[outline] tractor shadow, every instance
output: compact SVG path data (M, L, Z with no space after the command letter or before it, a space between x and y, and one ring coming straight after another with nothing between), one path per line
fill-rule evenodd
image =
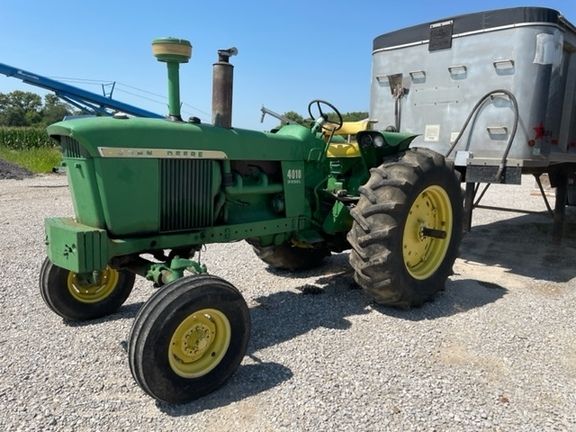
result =
M320 328L339 330L344 332L352 327L351 317L375 313L407 320L427 320L449 316L488 304L501 298L507 290L497 286L470 280L450 281L444 294L439 295L434 301L420 308L407 311L376 305L353 280L353 273L348 264L348 254L337 254L328 259L325 265L313 271L306 272L308 280L295 290L275 292L252 299L250 311L252 323L252 333L245 360L234 376L220 389L200 399L185 405L177 406L156 402L159 410L172 417L187 416L228 405L267 391L288 381L294 376L290 367L266 359L266 349L292 340Z
M311 283L305 283L298 287L296 291L286 291L276 292L253 299L258 304L251 309L252 327L252 339L248 349L249 353L253 354L268 347L275 346L319 328L342 330L349 329L352 325L348 318L354 316L362 315L370 313L370 300L353 280L352 271L347 266L342 268L337 260L326 265L324 270L331 273L317 278Z
M479 263L485 266L496 266L511 274L553 282L567 282L576 276L576 266L574 266L574 256L576 256L576 213L568 207L563 237L560 244L555 243L552 238L553 221L544 214L529 214L484 225L472 227L471 232L465 235L460 249L460 258L466 263ZM466 268L461 269L462 276L466 276Z
M268 341L264 338L256 343L260 349L289 339L317 327L326 327L338 329L349 328L349 323L344 317L373 311L393 317L413 321L434 319L447 317L485 306L499 300L507 293L507 289L500 284L471 278L447 281L446 288L431 300L420 307L408 310L404 310L381 305L374 302L356 283L353 278L353 271L348 263L348 252L334 254L326 260L326 265L305 272L297 273L267 269L271 273L281 277L304 278L318 277L313 284L304 284L299 288L304 296L289 292L274 293L255 300L260 302L259 308L268 308L269 303L289 304L297 302L295 319L311 322L311 316L317 317L316 325L308 330L302 327L297 334L285 335L277 334L276 341ZM267 318L272 322L281 324L271 329L265 329L266 333L272 332L281 333L284 321L291 320L291 315L285 316L281 312ZM305 299L305 295L316 293L327 294L321 299L316 299L312 302ZM465 273L459 276L466 277ZM322 321L318 322L320 316Z
M331 273L319 277L312 283L303 284L295 291L274 292L254 299L257 304L250 309L252 324L252 333L245 360L236 373L224 386L213 393L189 404L177 406L156 402L158 409L168 415L175 417L190 415L228 405L269 390L291 379L293 374L289 368L275 362L261 360L259 352L273 346L279 345L319 328L326 328L344 331L352 327L351 317L377 312L383 315L408 320L427 320L445 317L483 306L497 300L503 296L506 290L499 286L471 280L450 281L445 292L429 303L420 308L409 310L399 310L374 304L354 281L352 272L347 265L347 255L341 257L337 255L328 260L321 273Z
M463 279L461 280L448 280L445 289L439 293L430 301L419 307L407 310L393 308L377 304L373 304L373 310L390 317L412 321L420 321L440 319L483 307L497 301L505 296L508 290L499 284L471 279Z
M63 324L69 327L85 327L96 326L106 322L123 320L130 319L130 320L134 319L145 302L141 301L128 304L125 304L118 309L115 313L108 315L104 317L86 321L77 321L62 319Z
M251 364L242 364L237 371L226 384L214 392L195 401L184 405L171 405L163 402L155 401L157 408L164 413L172 417L177 417L193 415L204 411L208 411L229 405L235 402L241 401L275 387L288 380L294 375L289 368L274 362L264 362L254 356L249 355L244 361L244 363L248 360L255 363Z
M291 379L293 375L291 369L275 362L260 359L259 351L278 345L298 337L318 328L327 328L345 331L353 325L346 317L370 313L369 300L353 281L351 271L341 272L340 259L335 261L327 264L325 271L338 271L338 273L320 277L311 284L304 284L295 291L275 292L252 300L257 304L250 308L252 327L251 337L245 360L234 376L222 387L213 393L189 404L181 406L174 406L157 402L157 407L166 414L172 416L185 416L225 406L271 389Z

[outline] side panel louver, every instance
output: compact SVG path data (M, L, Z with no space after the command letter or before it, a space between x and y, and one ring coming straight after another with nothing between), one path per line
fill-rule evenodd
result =
M168 232L179 231L212 226L213 220L212 173L212 160L172 159L160 159L160 172L161 232Z

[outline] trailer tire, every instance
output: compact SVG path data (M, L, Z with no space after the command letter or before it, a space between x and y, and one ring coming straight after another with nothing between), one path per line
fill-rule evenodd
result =
M326 257L331 255L328 248L324 246L313 248L302 248L294 246L288 241L280 245L265 246L263 247L255 243L250 243L253 247L255 254L264 262L274 269L293 271L302 271L312 269L321 265Z
M40 290L42 298L48 307L57 314L67 320L80 321L98 318L109 315L117 311L130 295L135 281L135 274L126 271L116 270L108 267L102 271L100 283L94 284L87 284L78 279L75 273L57 266L46 257L40 272Z
M358 205L350 212L354 220L353 226L347 237L352 247L350 262L355 271L355 280L378 303L405 309L419 306L432 299L434 295L444 287L458 253L462 232L462 213L463 205L458 174L443 156L428 149L412 149L385 162L380 166L371 170L371 177L361 189Z
M148 300L139 312L134 322L129 336L128 351L130 369L135 380L147 394L160 401L177 404L191 401L212 392L224 384L238 368L246 352L250 334L250 316L248 308L241 294L233 285L218 277L207 275L196 275L182 278L163 287Z

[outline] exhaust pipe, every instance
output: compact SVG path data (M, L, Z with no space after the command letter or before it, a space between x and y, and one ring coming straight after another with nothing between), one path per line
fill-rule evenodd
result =
M179 63L187 63L191 56L192 47L189 41L181 39L171 38L163 38L152 41L152 48L153 54L158 61L167 63L168 78L169 112L168 119L175 121L182 121L181 114L181 108L179 82Z
M212 105L212 121L213 125L226 128L232 128L232 107L233 85L233 65L229 63L229 58L238 54L238 50L234 47L227 49L218 50L218 62L213 64L213 82Z

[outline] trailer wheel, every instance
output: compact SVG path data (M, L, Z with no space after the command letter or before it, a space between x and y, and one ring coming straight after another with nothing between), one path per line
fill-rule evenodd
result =
M248 308L242 296L234 286L218 277L206 275L196 275L182 278L165 286L154 294L141 309L134 322L129 338L128 350L130 369L135 380L147 394L158 400L170 403L185 403L203 396L219 388L238 368L246 352L250 331L250 317Z
M116 270L108 267L101 271L97 283L91 283L83 280L78 274L54 265L47 257L42 266L40 274L40 290L42 298L49 308L62 317L69 320L87 320L102 317L113 313L118 310L131 293L135 280L135 275L129 272Z
M330 256L330 252L328 248L324 247L312 248L302 248L294 246L289 242L276 246L260 246L252 242L253 249L255 253L260 259L271 267L279 270L300 271L311 269L319 266L324 262L325 257Z
M446 162L443 156L427 149L412 149L372 170L370 179L360 190L361 196L357 206L350 212L354 220L353 227L347 237L353 249L350 255L350 262L355 271L355 279L378 303L403 308L419 306L430 299L444 287L458 253L462 230L462 210L463 206L458 175Z

